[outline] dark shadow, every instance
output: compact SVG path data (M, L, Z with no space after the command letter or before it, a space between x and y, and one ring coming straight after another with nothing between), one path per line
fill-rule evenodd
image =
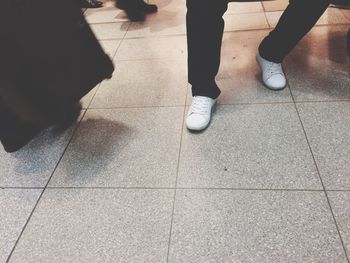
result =
M89 119L82 122L60 165L60 174L64 175L66 181L77 181L80 183L84 182L85 183L101 173L116 157L116 155L123 153L123 149L127 146L129 142L134 136L134 132L128 127L125 124L104 119Z
M347 26L333 26L331 27L318 27L309 35L304 39L298 45L287 58L284 64L286 69L287 77L298 78L305 81L305 93L317 92L336 100L349 99L350 91L349 64L349 60L346 49L346 42ZM293 83L291 83L293 89Z
M78 168L80 176L84 176L87 178L76 178L80 180L85 180L97 174L112 161L112 157L121 152L128 142L132 137L131 129L124 124L104 119L89 119L81 122L60 164L64 174L70 177L73 176ZM32 174L42 174L46 173L51 174L55 166L59 160L73 133L74 127L62 134L58 134L51 129L46 131L41 134L27 146L22 150L12 155L19 160L18 164L15 168L16 173L23 174L29 173Z

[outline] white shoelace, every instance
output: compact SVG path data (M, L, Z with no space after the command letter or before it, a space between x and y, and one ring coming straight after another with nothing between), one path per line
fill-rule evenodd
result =
M211 110L210 99L205 97L201 97L195 96L192 101L191 108L191 114L197 114L206 115L210 113L209 111Z
M282 68L281 64L274 63L272 62L268 62L268 71L270 76L277 75L277 74L281 74L282 76Z

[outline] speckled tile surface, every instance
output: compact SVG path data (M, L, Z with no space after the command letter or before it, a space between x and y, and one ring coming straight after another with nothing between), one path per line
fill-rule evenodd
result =
M337 262L346 263L347 261L329 208L324 193L252 191L198 190L178 190L176 201L169 262L319 262Z
M200 134L195 134L184 132L180 159L178 185L184 187L252 188L257 189L263 188L272 189L323 189L320 181L299 120L293 104L275 104L271 105L241 105L219 106L214 115L210 127L204 132Z
M15 251L10 262L108 262L166 262L173 195L173 190L85 190L47 190Z
M217 80L222 92L210 127L202 133L190 133L184 126L187 107L191 102L191 89L187 83L186 0L148 0L158 5L160 12L148 16L144 23L129 23L125 12L116 8L114 0L104 0L104 8L86 10L85 15L105 51L113 60L116 69L112 79L101 83L82 100L84 118L78 125L61 135L45 132L21 151L10 155L0 149L0 263L35 262L105 262L190 263L194 262L313 263L348 263L350 254L349 202L350 146L350 92L349 59L346 55L345 37L350 25L349 10L328 9L315 28L307 35L283 62L289 86L281 92L269 91L261 82L261 72L255 58L260 42L276 24L288 2L284 0L230 4L226 14L221 64Z

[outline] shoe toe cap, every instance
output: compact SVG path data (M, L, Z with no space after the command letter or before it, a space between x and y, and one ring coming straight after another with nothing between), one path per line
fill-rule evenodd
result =
M270 89L274 89L277 90L282 89L286 87L286 77L281 74L277 74L270 77L271 78L266 79L265 83Z
M202 130L206 128L208 126L210 119L203 115L196 114L192 114L187 117L186 124L188 129L193 130Z

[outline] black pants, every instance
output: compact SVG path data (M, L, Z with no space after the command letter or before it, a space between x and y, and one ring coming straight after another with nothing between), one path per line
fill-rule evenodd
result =
M289 5L283 14L277 26L262 42L259 49L261 56L270 61L277 63L281 63L288 54L297 44L313 27L328 7L332 0L291 0Z
M219 96L220 90L215 81L215 77L218 72L220 64L220 55L224 25L223 16L227 9L228 0L187 0L187 27L188 49L188 74L189 82L192 86L192 92L193 96L205 96L215 98ZM280 20L276 28L264 39L259 48L260 54L268 60L280 63L284 58L296 45L315 24L325 11L332 0L290 0L290 3Z

